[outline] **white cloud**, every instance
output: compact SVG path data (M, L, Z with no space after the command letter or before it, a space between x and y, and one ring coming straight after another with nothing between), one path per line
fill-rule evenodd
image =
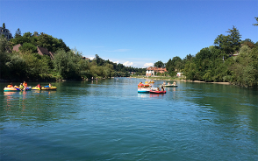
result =
M116 61L110 60L111 62L116 63L117 63L118 65L119 61Z
M133 62L126 61L126 62L122 64L125 66L132 66L133 64Z
M145 63L144 66L145 67L153 66L155 64L151 63Z
M92 60L96 57L89 57L90 60Z

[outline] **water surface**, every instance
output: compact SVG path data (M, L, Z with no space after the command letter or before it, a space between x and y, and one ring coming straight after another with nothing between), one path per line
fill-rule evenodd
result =
M141 81L146 81L142 79L117 78L97 81L51 83L57 87L58 91L4 92L0 90L0 160L16 160L23 161L36 160L40 161L51 160L176 160L254 160L258 160L258 91L254 89L248 89L235 86L213 84L182 82L177 82L178 87L166 88L168 94L137 94L137 84ZM6 83L1 83L0 87L2 90ZM154 85L160 84L164 81L157 81ZM28 85L36 86L36 83L28 83Z

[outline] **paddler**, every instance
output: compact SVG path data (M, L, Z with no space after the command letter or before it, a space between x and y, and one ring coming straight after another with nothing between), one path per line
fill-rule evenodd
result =
M51 83L49 83L49 87L52 87Z
M25 80L23 83L23 84L25 91L27 88L27 84Z
M141 82L137 85L139 86L143 86L145 85Z
M41 89L41 85L39 83L36 87L40 89Z
M21 82L19 89L20 89L22 92L24 87L22 83Z

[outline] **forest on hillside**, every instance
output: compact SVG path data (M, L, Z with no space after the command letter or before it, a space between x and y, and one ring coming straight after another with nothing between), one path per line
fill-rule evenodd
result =
M245 86L258 86L258 42L254 43L253 41L249 39L241 40L241 34L235 26L227 31L228 35L219 34L214 41L214 45L209 47L202 48L196 55L189 54L183 59L177 56L170 59L168 61L165 65L168 72L171 76L175 76L177 71L183 72L187 79L192 80L200 80L210 82L230 82L231 84Z
M104 78L115 77L119 76L126 77L130 76L130 73L139 74L145 74L146 70L145 68L141 68L127 67L122 64L119 64L103 59L96 54L93 60L83 58L82 54L76 50L72 50L64 43L62 39L57 39L50 35L43 33L39 34L36 32L33 33L27 32L22 35L19 28L16 33L14 38L8 41L4 36L0 37L0 79L5 80L47 80L68 79L77 80L96 78ZM37 46L45 48L55 54L53 59L46 55L39 55L37 51ZM12 52L13 46L19 44L23 45L19 47L19 52L13 51Z

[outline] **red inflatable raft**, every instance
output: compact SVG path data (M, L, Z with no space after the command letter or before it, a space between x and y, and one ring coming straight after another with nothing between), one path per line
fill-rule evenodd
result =
M165 92L167 91L154 91L150 90L150 93L163 94L167 93Z

